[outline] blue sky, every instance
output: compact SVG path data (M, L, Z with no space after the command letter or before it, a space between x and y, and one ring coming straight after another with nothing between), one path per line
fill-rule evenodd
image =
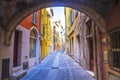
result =
M54 14L54 18L61 20L61 22L64 28L65 26L65 20L64 11L64 7L52 7Z

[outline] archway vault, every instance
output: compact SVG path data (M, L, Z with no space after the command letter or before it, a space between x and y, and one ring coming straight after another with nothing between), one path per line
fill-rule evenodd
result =
M15 9L14 14L10 15L10 16L7 20L9 21L4 22L4 24L7 23L7 25L4 25L6 31L4 41L6 45L10 45L10 41L11 41L12 34L16 28L19 23L26 17L31 13L39 9L45 8L48 7L60 6L65 7L69 7L80 11L84 13L92 19L98 26L101 33L107 32L106 31L106 23L105 19L106 11L107 10L106 6L109 6L105 4L104 6L102 3L105 1L103 0L103 2L101 3L102 2L97 2L96 4L95 0L33 0L35 1L31 0L26 0L26 2L27 3L22 6L18 6L18 7L19 8ZM109 0L105 0L108 2L106 2L107 4L110 3ZM18 4L20 2L19 0ZM21 0L24 1L25 1L25 0ZM12 3L11 4L12 6ZM4 16L3 17L4 19Z

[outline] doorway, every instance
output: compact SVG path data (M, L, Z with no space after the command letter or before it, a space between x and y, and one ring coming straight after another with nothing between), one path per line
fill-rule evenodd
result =
M14 43L14 48L13 61L13 67L17 67L21 65L21 56L20 58L21 54L21 50L22 36L22 31L15 30Z

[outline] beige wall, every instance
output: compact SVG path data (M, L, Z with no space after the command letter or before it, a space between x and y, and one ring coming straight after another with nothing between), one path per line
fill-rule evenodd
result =
M4 45L4 36L5 32L4 31L0 29L0 80L1 78L2 72L1 74L2 70L2 59L6 59L9 58L10 60L10 69L13 67L11 67L12 65L12 60L10 59L11 55L10 53L13 53L13 46L11 41L11 45L10 46ZM12 73L11 70L10 71L10 75Z

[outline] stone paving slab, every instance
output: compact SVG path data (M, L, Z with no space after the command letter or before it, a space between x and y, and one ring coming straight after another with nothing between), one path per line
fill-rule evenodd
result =
M29 70L26 76L25 76L20 80L95 80L84 70L73 60L67 55L66 55L63 53L57 51L55 52L54 52L44 59L41 63L42 64L37 65Z

